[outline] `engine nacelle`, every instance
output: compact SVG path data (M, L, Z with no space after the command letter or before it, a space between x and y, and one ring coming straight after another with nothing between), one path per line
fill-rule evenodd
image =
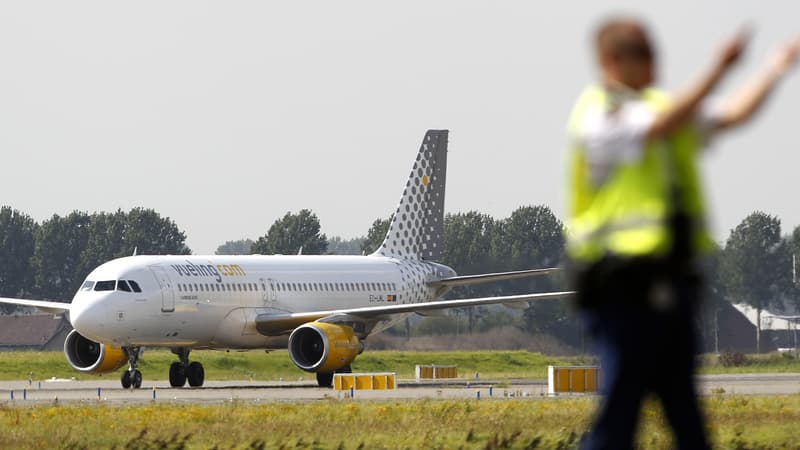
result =
M92 341L79 334L77 330L72 330L68 335L64 344L64 351L67 360L73 369L81 372L101 374L114 371L118 369L128 362L128 355L124 349L110 346Z
M293 361L299 368L311 372L331 373L350 364L364 348L350 326L320 322L310 322L297 327L290 335L288 343L289 353Z

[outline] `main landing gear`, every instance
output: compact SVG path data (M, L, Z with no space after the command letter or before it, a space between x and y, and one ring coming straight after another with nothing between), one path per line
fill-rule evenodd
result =
M334 373L352 373L351 367L349 364L331 373L328 372L324 373L316 373L317 382L319 387L328 388L333 387L333 381Z
M180 358L180 362L175 362L170 366L169 375L170 385L173 387L182 387L187 383L192 387L199 387L203 385L204 381L204 369L201 363L197 362L189 362L189 357L190 349L186 348L173 348L172 352Z
M137 389L141 387L142 381L142 373L137 369L138 361L140 354L140 347L128 347L124 349L128 355L129 363L129 368L121 374L121 384L124 389L132 388Z

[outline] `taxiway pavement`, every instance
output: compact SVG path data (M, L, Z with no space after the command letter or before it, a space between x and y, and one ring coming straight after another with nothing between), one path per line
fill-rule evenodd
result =
M203 388L170 388L168 382L145 380L141 389L122 389L117 379L100 378L96 380L82 381L66 380L0 381L0 404L29 405L58 402L85 403L89 402L119 404L154 402L190 403L259 402L300 402L350 398L351 392L320 388L310 381L210 381ZM537 398L547 397L547 384L545 380L519 380L498 382L490 381L471 381L462 380L423 382L418 383L413 380L400 380L398 388L393 390L357 390L352 393L353 400L403 400L444 398L449 399L472 399ZM701 375L697 377L698 392L702 395L783 395L800 394L800 374L738 374L734 375Z

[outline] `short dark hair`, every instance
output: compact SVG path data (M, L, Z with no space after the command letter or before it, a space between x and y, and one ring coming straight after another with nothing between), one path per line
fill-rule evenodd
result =
M641 20L629 17L618 16L606 19L597 27L594 36L595 50L599 56L605 54L622 52L637 46L642 47L642 38L647 45L650 46L650 41L646 26Z

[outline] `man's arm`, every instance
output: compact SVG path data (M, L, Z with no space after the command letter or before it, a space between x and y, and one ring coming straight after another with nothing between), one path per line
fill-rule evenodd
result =
M667 136L688 122L694 117L698 107L708 94L712 92L722 78L739 59L749 40L750 33L746 32L740 32L723 46L719 56L713 66L685 91L675 98L671 107L656 116L647 133L647 138L655 138Z
M717 130L735 127L742 124L751 118L761 107L777 83L794 65L800 57L800 36L790 41L780 48L766 65L762 71L734 93L724 104L723 108L718 113L719 117L715 125Z

